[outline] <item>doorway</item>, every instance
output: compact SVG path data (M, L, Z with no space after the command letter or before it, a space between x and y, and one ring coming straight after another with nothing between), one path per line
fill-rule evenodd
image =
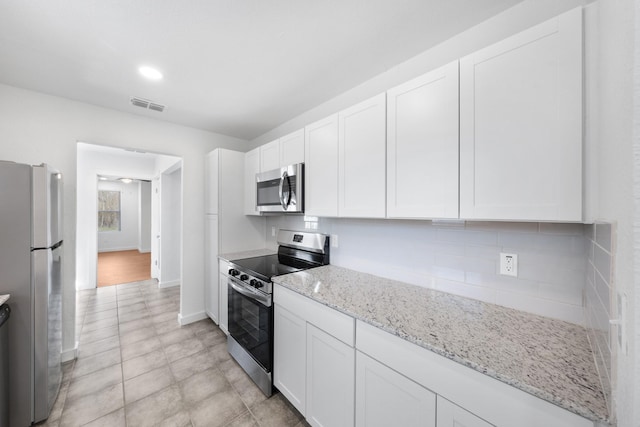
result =
M97 287L102 287L147 280L151 279L151 183L147 180L136 180L124 177L119 177L100 175L97 181L97 222L98 244L97 267Z
M164 285L162 274L161 253L170 264L180 266L181 250L181 237L174 238L173 251L163 251L162 234L181 236L180 222L166 222L165 226L172 229L164 229L160 219L165 215L161 203L155 210L154 190L158 191L157 198L161 201L163 181L173 190L172 208L180 214L182 210L181 165L183 160L179 157L82 143L77 144L77 200L76 289L87 289L96 288L98 284L98 256L100 248L104 249L107 240L110 245L108 252L131 250L149 254L150 264L146 269L148 276L157 278L160 285ZM128 240L122 240L125 233L104 233L101 237L98 231L99 221L98 193L100 181L99 177L117 178L120 185L125 185L120 178L132 179L128 185L133 185L144 189L136 192L135 201L137 207L134 220L128 219L128 223L135 222L137 231L128 234ZM180 284L181 274L180 268L172 270L170 285ZM163 175L174 173L170 180L163 179ZM168 212L169 218L175 217L175 212ZM146 197L145 202L141 201L140 197Z

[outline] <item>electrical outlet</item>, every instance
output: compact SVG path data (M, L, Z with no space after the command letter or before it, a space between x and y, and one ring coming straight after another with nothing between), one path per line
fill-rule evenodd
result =
M338 248L338 235L333 234L333 235L330 236L331 243L331 247L336 248Z
M510 276L517 277L517 254L500 253L500 274Z
M274 237L276 236L276 228L277 227L273 226L271 228L271 236Z

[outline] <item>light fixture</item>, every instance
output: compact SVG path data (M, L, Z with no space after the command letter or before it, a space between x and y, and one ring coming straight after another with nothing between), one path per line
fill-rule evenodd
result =
M99 176L99 180L104 181L108 180L108 178L103 176Z
M138 70L141 75L150 80L152 80L157 81L162 79L163 77L162 73L158 70L154 68L147 66L141 66Z
M126 184L128 184L132 182L132 179L128 178L120 178L120 181Z

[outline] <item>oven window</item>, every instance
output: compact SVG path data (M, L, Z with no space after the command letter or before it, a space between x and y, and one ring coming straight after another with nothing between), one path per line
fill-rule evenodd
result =
M280 205L279 190L280 178L271 180L259 182L257 184L257 205L259 206Z
M267 307L237 292L229 285L228 288L228 326L230 335L269 373L272 369L272 347L273 307Z

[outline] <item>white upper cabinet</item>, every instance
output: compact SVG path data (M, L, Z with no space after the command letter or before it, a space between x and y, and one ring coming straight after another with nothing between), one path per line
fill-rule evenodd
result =
M297 131L282 137L276 140L261 146L260 149L260 172L263 172L276 169L290 165L304 162L305 158L305 132L303 128Z
M334 115L305 127L305 214L313 216L334 217L338 216L338 116Z
M458 155L458 60L392 89L387 92L387 218L458 218Z
M260 148L255 149L245 153L244 164L244 212L245 215L260 215L260 213L257 209L256 202L256 179L255 175L260 172Z
M384 218L386 209L386 96L384 93L358 104L339 113L338 195L338 212L340 217L358 217L362 218L371 217Z
M460 64L460 217L465 219L582 221L582 9L578 8L461 59Z
M283 137L279 138L280 163L280 167L301 163L305 162L305 132L303 128L297 131Z
M276 140L259 147L260 151L260 172L262 172L280 168L280 145L279 140Z

